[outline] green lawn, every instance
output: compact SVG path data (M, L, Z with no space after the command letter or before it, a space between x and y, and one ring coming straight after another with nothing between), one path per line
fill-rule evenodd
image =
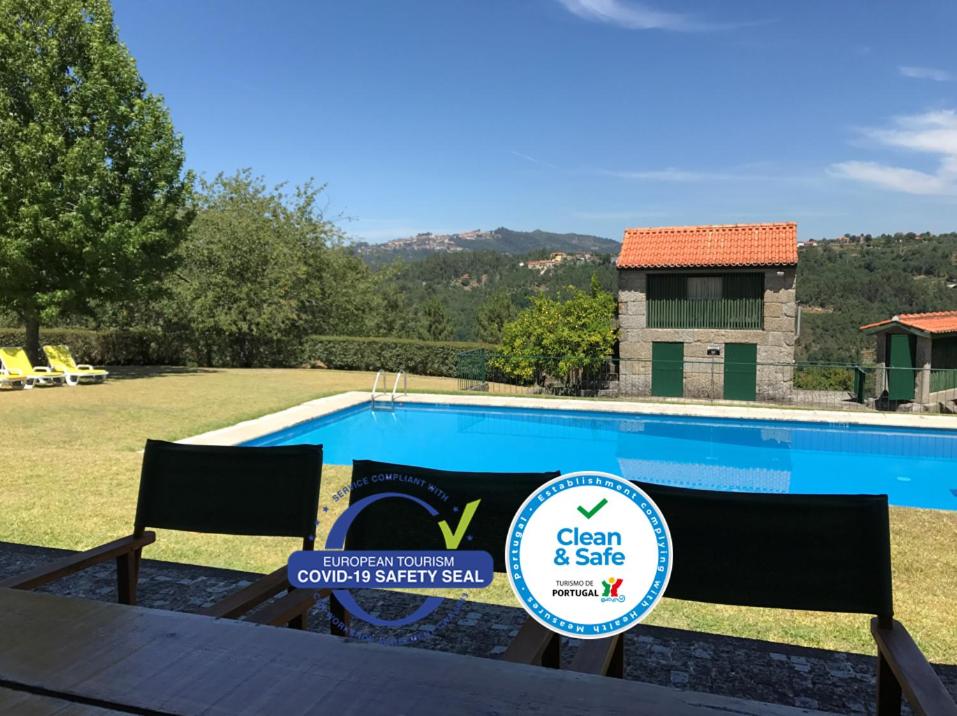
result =
M142 445L147 437L177 439L271 412L318 397L348 390L369 390L374 376L368 373L310 370L133 369L121 371L105 385L1 392L0 417L5 430L0 488L0 540L81 549L126 534L132 526ZM932 660L957 664L957 512L893 508L892 519L896 613ZM654 624L865 653L872 651L865 617L712 606L666 599L649 620ZM147 551L147 557L266 572L282 565L296 541L271 538L234 538L166 532ZM449 393L457 387L452 379L412 377L409 389ZM327 496L348 481L348 468L332 465L324 470L323 491ZM480 598L487 601L516 604L506 581L500 577Z

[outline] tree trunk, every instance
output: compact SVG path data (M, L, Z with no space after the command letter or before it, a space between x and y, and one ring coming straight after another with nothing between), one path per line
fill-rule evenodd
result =
M38 313L34 310L30 310L24 313L23 319L25 330L25 349L29 357L32 362L45 362L41 359L40 350L40 338L39 334L40 326Z

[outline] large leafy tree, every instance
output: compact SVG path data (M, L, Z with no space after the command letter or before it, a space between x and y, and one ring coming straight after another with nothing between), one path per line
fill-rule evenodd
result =
M0 298L25 324L28 351L38 352L39 324L63 314L87 314L94 304L148 294L166 273L190 218L184 208L192 179L183 173L184 150L161 98L148 92L126 47L119 42L108 0L0 0L0 289Z
M198 351L197 360L204 363L246 366L290 364L298 360L303 337L315 333L366 334L375 318L375 300L372 274L359 258L343 249L341 232L334 223L324 218L316 203L323 189L308 183L288 193L282 185L271 188L247 169L230 176L220 175L210 181L201 181L196 197L196 217L181 248L181 265L170 279L171 302L166 312L169 328L183 331Z

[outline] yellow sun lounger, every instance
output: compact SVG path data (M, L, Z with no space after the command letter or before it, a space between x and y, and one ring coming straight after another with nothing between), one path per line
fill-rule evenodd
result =
M44 345L43 348L50 366L54 370L61 373L65 376L68 386L77 386L81 380L87 380L91 382L103 382L108 375L108 371L96 368L88 364L77 364L74 359L68 347L64 345Z
M0 365L3 369L3 373L9 377L19 377L25 380L25 388L32 388L36 385L56 385L61 384L65 377L63 373L51 369L45 366L34 367L24 349L16 347L0 347Z
M0 388L4 387L12 389L21 389L27 387L27 378L20 375L8 374L4 372L0 371Z

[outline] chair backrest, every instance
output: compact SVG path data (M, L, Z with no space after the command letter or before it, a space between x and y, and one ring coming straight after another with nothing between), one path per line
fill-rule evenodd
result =
M19 347L0 347L0 362L6 370L19 371L25 373L29 373L33 371L33 366L25 350Z
M673 570L666 593L667 597L722 604L835 612L866 613L889 619L893 613L888 508L886 495L815 495L738 493L681 488L636 482L656 502L668 522L674 549Z
M492 554L495 572L505 572L504 552L507 535L514 515L524 501L537 487L559 475L559 471L527 473L456 472L356 459L353 463L351 504L370 495L385 492L402 492L421 499L436 508L440 513L438 517L430 517L423 508L407 500L389 499L371 504L362 511L349 528L346 543L348 549L383 549L444 550L446 546L436 521L445 519L451 531L456 531L468 503L481 500L466 531L472 540L465 539L459 544L459 549L484 550Z
M62 372L78 372L77 366L69 348L64 345L44 345L43 349L50 367L54 370Z
M256 447L189 445L147 440L141 475L135 525L137 534L149 527L209 533L244 535L302 537L306 548L311 549L317 516L322 464L322 447L315 445Z

